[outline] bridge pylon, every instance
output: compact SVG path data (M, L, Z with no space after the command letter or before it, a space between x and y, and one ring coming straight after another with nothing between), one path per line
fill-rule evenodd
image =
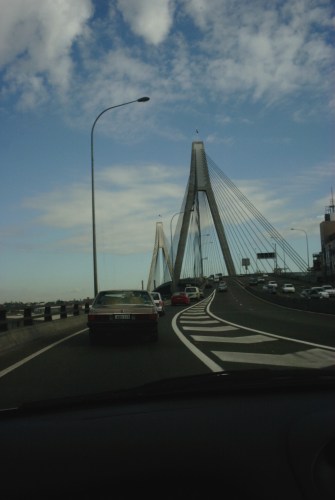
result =
M186 195L182 221L175 262L173 268L173 287L177 285L180 279L191 217L191 212L198 208L197 197L199 192L205 192L207 198L218 239L226 266L228 275L236 275L235 268L222 222L211 184L204 145L202 141L193 141L192 146L190 172Z
M155 287L155 277L158 265L159 265L159 251L162 250L163 258L168 269L171 277L172 277L172 265L166 240L163 229L163 222L156 222L156 228L155 241L153 253L152 257L147 286L147 291L152 291Z

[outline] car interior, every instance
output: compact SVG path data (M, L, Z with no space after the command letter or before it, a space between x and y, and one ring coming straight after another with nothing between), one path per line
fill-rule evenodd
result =
M44 401L1 412L0 438L2 457L1 498L129 498L139 494L145 498L208 498L213 495L231 499L245 499L251 496L260 499L314 499L333 500L335 488L335 399L334 374L326 371L316 376L302 370L293 376L280 372L267 378L255 371L234 376L232 382L221 374L211 374L151 384L135 389L85 398Z

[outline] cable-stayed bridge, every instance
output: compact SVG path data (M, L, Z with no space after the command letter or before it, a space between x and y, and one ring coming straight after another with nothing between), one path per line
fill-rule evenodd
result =
M172 218L170 224L170 243L164 233L162 223L156 223L156 235L147 288L151 290L164 283L171 282L173 288L183 279L202 279L211 275L219 274L231 276L241 273L242 268L247 273L274 273L306 272L308 267L306 262L224 173L206 153L203 141L194 141L192 145L190 173L183 201L179 211L173 217L178 215L175 231L172 235Z

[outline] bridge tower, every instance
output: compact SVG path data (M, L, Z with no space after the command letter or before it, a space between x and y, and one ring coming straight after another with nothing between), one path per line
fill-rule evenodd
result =
M156 228L155 241L153 253L151 263L149 275L147 286L147 291L152 291L155 287L155 277L159 263L159 252L161 249L163 256L163 261L166 263L170 276L172 276L172 265L166 240L163 229L163 222L156 222Z
M190 222L191 212L198 208L197 197L199 192L205 192L208 202L219 243L227 269L228 275L236 275L235 268L228 244L223 225L220 217L218 208L213 191L210 180L204 145L202 141L193 141L192 146L190 172L182 221L175 262L172 275L174 285L179 281L181 273Z

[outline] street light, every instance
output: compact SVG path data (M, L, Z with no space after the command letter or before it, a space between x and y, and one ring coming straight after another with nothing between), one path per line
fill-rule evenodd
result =
M310 267L309 264L309 251L308 240L307 233L304 229L296 228L291 228L291 230L296 230L301 231L305 233L306 240L307 256L308 272Z
M111 109L123 106L136 102L144 102L149 101L150 97L141 97L141 98L131 101L117 105L111 106L103 110L96 118L92 126L91 131L91 175L92 197L92 222L93 244L93 261L94 283L94 297L97 295L98 291L97 263L96 248L96 239L95 216L95 210L94 187L94 157L93 138L93 134L95 126L99 118L106 112Z

